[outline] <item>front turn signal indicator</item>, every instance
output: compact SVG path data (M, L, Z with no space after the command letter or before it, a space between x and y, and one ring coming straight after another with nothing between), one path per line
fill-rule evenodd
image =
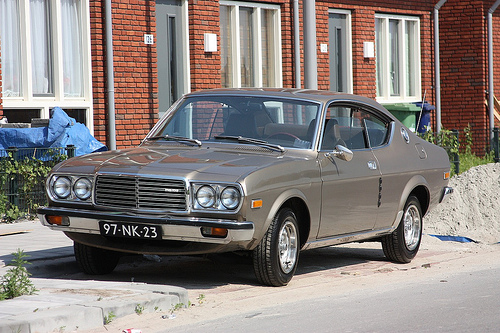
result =
M224 228L214 227L202 227L201 230L202 235L206 237L220 238L224 238L227 237L228 233L228 229Z
M70 219L66 216L50 215L46 215L46 217L45 218L48 223L52 225L64 226L68 226L70 225L69 220Z

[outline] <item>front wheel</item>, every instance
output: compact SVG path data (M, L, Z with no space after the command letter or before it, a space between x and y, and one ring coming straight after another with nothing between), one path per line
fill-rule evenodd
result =
M74 242L74 252L78 266L84 273L92 275L100 275L110 273L114 270L117 265L121 255L117 252L112 251L93 247L85 245L80 243Z
M389 235L383 237L382 242L383 251L387 258L394 262L409 263L416 256L421 242L423 222L422 219L422 212L419 200L414 196L410 196L405 204L403 216L397 229Z
M253 262L255 274L260 283L271 286L286 286L293 276L297 267L300 245L298 222L294 213L290 208L283 208L277 213L263 238L260 243L253 251Z

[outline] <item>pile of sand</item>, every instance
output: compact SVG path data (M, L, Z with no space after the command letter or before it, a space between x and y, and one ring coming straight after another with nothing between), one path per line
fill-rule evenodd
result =
M457 236L467 237L481 243L495 243L500 242L500 164L492 164L494 163L475 167L457 176L451 177L450 184L454 189L455 192L428 214L424 221L424 233L431 234Z

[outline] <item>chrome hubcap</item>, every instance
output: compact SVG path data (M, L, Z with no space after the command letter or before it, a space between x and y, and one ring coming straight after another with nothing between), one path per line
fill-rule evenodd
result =
M281 270L286 274L290 273L293 269L295 265L297 258L298 245L297 242L297 231L294 224L287 220L283 225L280 231L279 236L279 242L278 246L279 254L279 259Z
M406 247L411 251L415 249L419 243L421 232L422 223L419 211L415 205L410 205L407 209L405 213L403 222L404 224L404 236Z

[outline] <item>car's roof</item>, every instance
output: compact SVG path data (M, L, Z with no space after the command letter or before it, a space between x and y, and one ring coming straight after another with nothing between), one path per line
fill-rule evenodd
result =
M223 88L219 89L202 90L190 93L185 96L223 95L256 96L263 96L287 98L302 99L323 103L327 103L334 100L352 102L360 102L371 106L382 111L388 115L391 115L386 109L377 102L372 99L362 96L351 94L330 91L290 88Z

